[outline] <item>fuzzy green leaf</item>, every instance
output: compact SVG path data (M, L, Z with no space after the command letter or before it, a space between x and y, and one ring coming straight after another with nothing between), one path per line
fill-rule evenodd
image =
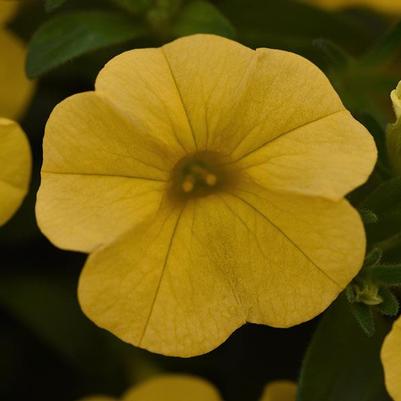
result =
M27 72L30 78L35 78L55 68L68 61L91 51L125 42L135 38L142 37L145 33L145 29L134 20L122 14L99 11L90 11L86 12L77 12L56 16L44 23L34 35L29 45L27 60Z
M391 323L379 316L377 320L377 329L374 337L368 337L363 333L350 312L348 304L344 297L340 297L324 315L314 335L304 360L299 383L297 401L391 401L384 386L383 370L380 359L380 352L383 340L390 328Z
M393 317L398 315L400 309L400 305L398 300L397 298L389 288L381 288L379 292L379 294L383 300L382 304L378 305L378 308L381 313L387 316L389 316Z
M375 247L366 255L364 263L364 266L368 267L373 266L375 266L380 263L381 260L383 256L383 251L379 248Z
M150 8L152 4L152 0L111 0L112 2L113 3L125 10L133 14L139 14L144 12Z
M363 303L355 303L350 305L351 311L363 332L369 337L373 336L375 332L375 323L373 313L371 306L367 305Z
M227 18L212 4L206 1L200 0L195 0L183 7L176 20L173 27L173 34L178 37L198 33L209 33L216 34L231 38L235 36L235 29Z
M329 63L328 64L336 69L342 69L347 67L353 60L351 56L347 54L344 50L333 42L329 40L325 39L317 39L313 41L313 45L322 52Z
M369 224L373 224L378 222L378 216L373 212L368 209L360 209L359 212L361 216L362 220L365 225Z
M45 8L47 12L51 12L55 10L64 4L67 0L46 0L45 3Z
M378 187L371 193L367 196L363 202L361 203L360 208L369 210L375 213L382 213L386 212L391 208L401 202L401 177L397 177L389 180L385 182Z
M378 265L369 269L368 272L371 279L377 283L387 286L396 286L401 285L401 265Z

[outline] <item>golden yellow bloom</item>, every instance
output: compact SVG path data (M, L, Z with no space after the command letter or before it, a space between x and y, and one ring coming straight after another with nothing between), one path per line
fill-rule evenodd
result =
M31 158L29 145L25 135L17 123L6 119L0 118L0 197L1 201L0 206L0 225L4 224L14 213L20 205L28 190L31 165Z
M10 0L9 1L5 0L0 0L0 24L3 24L10 20L15 14L16 13L19 6L19 2Z
M157 401L161 400L166 401L222 401L222 399L214 387L207 382L199 378L186 375L164 375L148 381L130 390L122 397L121 401ZM295 401L296 387L294 383L283 381L269 384L264 394L260 401ZM80 401L118 401L111 398L102 396L98 396L84 399Z
M386 338L383 345L381 357L384 367L385 379L387 390L394 401L401 401L401 379L400 381L401 373L401 317L394 324L392 330Z
M391 164L396 174L401 175L401 81L395 90L391 93L391 97L393 105L397 120L394 124L390 124L387 129L386 141L387 145L387 151L389 158Z
M306 0L313 4L315 4L328 9L348 8L353 7L367 7L371 8L387 13L401 13L401 2L397 0Z
M277 381L271 383L267 385L262 397L261 401L295 401L296 397L297 387L295 383L290 381Z
M7 30L4 25L14 14L17 8L18 3L14 1L0 1L0 95L0 116L15 119L20 116L25 109L33 93L34 84L27 79L25 72L25 62L26 52L25 45L12 33Z
M327 79L318 68L300 56L279 50L259 49L255 51L227 39L209 35L196 35L177 40L158 49L144 49L127 52L110 61L97 78L96 91L73 96L56 107L48 121L44 142L44 162L37 206L38 222L44 233L59 247L91 253L80 279L79 298L84 312L95 322L130 343L162 354L188 356L208 352L220 344L236 329L248 321L279 327L288 327L311 319L325 309L359 271L365 254L365 235L359 215L342 197L366 180L376 161L376 149L371 136L346 110Z

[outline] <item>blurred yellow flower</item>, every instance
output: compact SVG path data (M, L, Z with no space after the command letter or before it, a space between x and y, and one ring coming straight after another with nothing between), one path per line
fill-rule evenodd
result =
M387 13L401 13L401 2L397 0L306 0L313 4L314 4L330 9L346 8L355 7L367 7L371 8Z
M187 357L207 352L218 346L236 329L247 322L289 327L312 318L321 312L334 300L360 269L365 254L365 234L359 215L342 197L366 181L376 161L376 149L370 134L346 110L324 74L304 58L284 51L265 49L252 50L237 43L217 36L195 35L177 40L158 49L144 49L127 52L113 59L99 74L95 91L72 96L56 107L48 121L44 142L44 161L37 205L37 219L42 230L58 247L91 253L80 279L79 298L84 312L97 324L130 343L159 353Z
M395 90L391 93L391 97L393 105L397 120L394 124L390 124L387 129L386 141L387 145L387 151L390 163L392 166L396 174L401 175L401 81Z
M25 72L25 64L26 50L24 44L12 33L6 29L5 24L15 13L18 6L18 2L12 1L0 1L0 95L0 116L13 119L17 118L22 114L31 98L33 92L34 84L27 79Z
M222 401L222 399L214 387L202 379L187 375L165 375L150 380L130 390L122 397L121 401L217 401ZM294 383L288 382L278 382L268 385L264 394L260 401L295 401L296 387ZM80 401L118 401L112 398L101 396L86 398Z
M401 401L401 325L401 317L394 324L392 329L386 338L383 345L381 356L384 368L386 388L394 401Z
M267 385L262 397L260 401L295 401L296 397L297 387L295 383L290 381L276 381Z
M12 18L16 13L19 6L19 2L10 0L0 0L0 24L3 24L7 22L12 19Z
M10 219L21 203L27 192L29 183L31 164L31 158L29 145L25 135L17 123L0 117L0 197L1 201L0 206L0 226Z

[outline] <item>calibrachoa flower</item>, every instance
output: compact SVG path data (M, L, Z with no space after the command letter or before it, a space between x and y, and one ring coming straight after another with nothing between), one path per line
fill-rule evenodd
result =
M216 389L207 382L199 378L186 375L165 375L150 380L130 390L122 397L121 401L155 401L159 400L168 401L223 401ZM267 386L260 401L295 401L296 387L292 382L283 381L281 382L274 382ZM93 396L80 401L118 401L109 397L101 396Z
M401 2L396 0L306 0L311 3L316 4L325 8L332 9L342 8L357 7L367 7L371 8L388 13L401 13Z
M382 360L384 367L386 387L394 401L401 401L401 357L400 353L401 349L401 317L394 324L392 329L385 340L382 349Z
M376 150L371 136L346 110L327 79L318 68L300 56L279 50L259 49L255 51L227 39L209 35L196 35L177 40L158 49L144 49L127 52L113 59L99 74L95 91L73 96L55 107L46 127L41 187L38 194L37 215L40 228L58 247L91 253L80 279L79 297L82 308L93 321L130 343L162 354L190 356L207 352L219 345L236 329L248 321L279 327L288 327L311 319L325 309L359 271L365 254L365 236L360 216L342 197L366 180L375 164Z
M21 203L27 192L29 183L31 164L31 158L29 145L25 135L17 123L0 117L0 226L10 219Z
M15 119L24 111L33 92L34 84L26 78L25 69L25 63L26 49L22 42L12 33L6 29L5 25L15 13L19 3L14 1L4 1L0 0L0 92L0 116Z

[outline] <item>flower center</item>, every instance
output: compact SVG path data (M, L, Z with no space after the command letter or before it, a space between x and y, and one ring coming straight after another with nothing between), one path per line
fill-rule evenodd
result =
M184 170L183 175L181 186L182 192L189 193L194 191L200 187L212 187L216 186L218 179L216 174L209 169L209 167L200 162L195 161L186 166Z
M172 173L172 192L175 197L183 198L205 196L211 193L218 191L221 187L227 183L227 175L222 166L223 162L218 155L208 152L201 152L189 156L181 160L175 167Z

